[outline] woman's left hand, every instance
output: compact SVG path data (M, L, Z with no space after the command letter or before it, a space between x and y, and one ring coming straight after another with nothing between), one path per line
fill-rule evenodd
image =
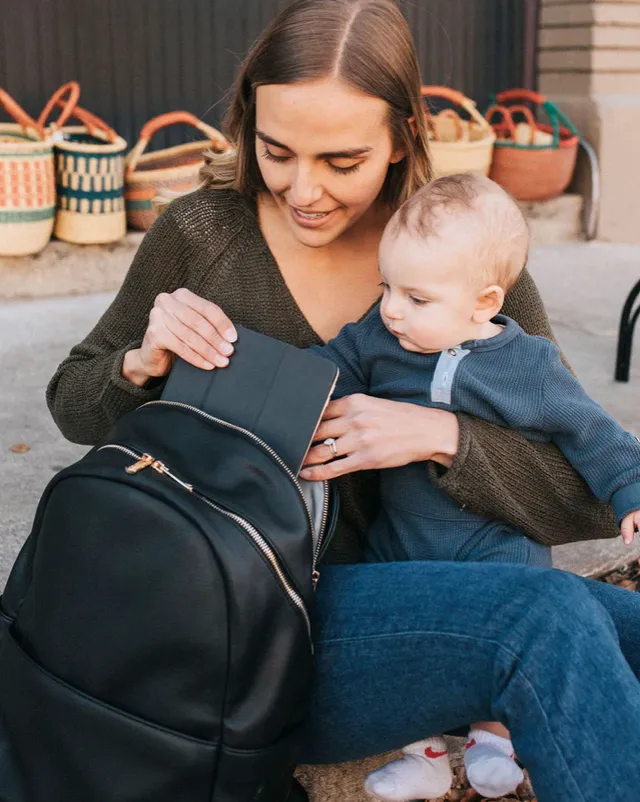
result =
M314 444L308 452L301 478L314 481L332 479L338 476L356 471L397 467L414 462L434 460L449 468L457 451L459 431L457 419L454 414L443 410L428 408L413 404L376 398L361 394L356 394L330 402L314 437ZM330 438L334 440L334 445L323 443Z

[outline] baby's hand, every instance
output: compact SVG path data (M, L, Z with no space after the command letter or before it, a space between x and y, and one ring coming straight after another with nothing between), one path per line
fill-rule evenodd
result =
M629 513L622 521L621 526L621 533L624 543L629 546L633 543L634 536L635 532L640 531L640 510Z

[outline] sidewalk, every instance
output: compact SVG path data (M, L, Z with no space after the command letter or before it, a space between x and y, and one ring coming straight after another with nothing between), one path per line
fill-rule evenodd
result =
M0 508L3 512L0 533L0 586L4 584L9 569L30 527L38 499L53 473L79 457L87 449L65 442L52 422L44 402L44 389L57 364L92 327L113 297L111 293L72 297L0 302L0 451ZM557 337L587 390L628 428L640 436L640 325L636 340L636 351L630 384L624 385L612 381L618 318L624 297L640 275L640 247L590 243L539 247L532 252L531 269L545 300ZM640 555L640 544L627 551L616 541L598 541L557 549L555 556L557 566L582 573L598 573ZM11 445L26 442L31 449L25 454L10 452Z

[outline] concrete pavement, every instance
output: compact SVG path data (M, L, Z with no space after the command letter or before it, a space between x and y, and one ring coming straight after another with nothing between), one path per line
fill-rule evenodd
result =
M72 346L90 330L110 301L112 293L62 298L0 302L0 539L0 587L4 581L18 549L28 533L40 494L54 473L83 454L86 448L65 442L53 423L44 403L44 389L55 368ZM538 282L560 343L588 391L628 428L640 436L640 325L636 340L636 356L630 384L622 385L612 382L617 323L624 297L640 275L640 247L591 243L539 247L532 252L531 271ZM601 541L558 549L555 556L558 566L588 573L622 564L627 559L640 556L640 544L627 551L617 542ZM9 450L15 443L27 443L31 449L22 455Z

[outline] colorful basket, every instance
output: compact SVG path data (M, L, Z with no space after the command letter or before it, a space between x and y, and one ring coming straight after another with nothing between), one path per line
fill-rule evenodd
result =
M205 150L226 151L230 146L224 136L216 129L204 123L190 113L181 111L164 114L151 119L141 131L139 140L128 156L126 162L126 185L125 196L128 222L131 227L144 230L151 226L157 215L152 206L153 199L160 191L179 192L193 190L198 184L198 177ZM180 145L142 155L154 134L163 128L177 123L186 123L201 131L208 139Z
M531 201L552 199L563 193L571 181L575 167L580 137L570 121L556 106L541 95L526 89L512 89L497 95L496 104L487 109L486 118L492 125L497 135L490 177L506 189L518 200ZM525 102L540 106L549 118L550 124L539 124Z
M83 125L77 126L65 126L54 133L57 201L57 208L54 233L58 239L77 244L89 244L108 243L121 239L126 233L126 215L124 203L124 156L127 146L126 141L122 138L102 120L79 106L75 106L72 115ZM62 86L49 102L37 122L44 124L52 108L61 104L60 94L66 88Z
M54 224L55 206L55 189L53 155L53 144L42 129L4 90L0 89L0 103L17 122L0 124L0 256L20 256L36 253L43 249L50 239Z
M447 100L462 108L468 115L470 119L463 119L454 109L446 109L432 116L426 109L430 135L430 149L433 161L434 177L462 173L476 173L488 176L492 160L494 143L496 137L491 127L478 111L475 102L458 91L442 86L423 86L421 91L424 98L435 97Z

